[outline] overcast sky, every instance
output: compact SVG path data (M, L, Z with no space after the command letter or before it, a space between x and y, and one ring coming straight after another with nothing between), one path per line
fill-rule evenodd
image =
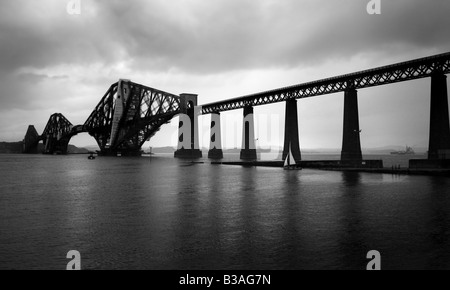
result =
M393 63L450 51L450 0L381 0L381 15L369 15L366 10L367 0L151 0L145 1L81 0L81 15L71 15L66 11L68 0L0 0L0 141L22 141L29 124L34 124L40 134L52 113L61 112L75 125L83 123L111 84L122 78L175 94L197 93L201 104ZM395 144L428 147L430 79L359 90L359 102L362 147L378 147ZM298 100L301 148L340 148L342 141L343 93ZM259 146L276 146L282 144L284 121L284 103L254 108ZM242 109L222 114L223 142L225 147L239 147L241 143ZM176 145L177 122L173 121L158 132L148 145L157 146ZM209 115L201 118L202 145L208 147ZM82 133L71 141L76 145L95 145L94 139Z

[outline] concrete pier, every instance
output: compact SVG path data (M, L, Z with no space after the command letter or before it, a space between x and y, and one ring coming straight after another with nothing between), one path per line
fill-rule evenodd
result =
M299 143L298 115L297 110L297 100L293 99L286 101L285 118L285 125L284 146L282 160L286 160L285 159L289 152L289 145L291 148L291 150L296 163L299 163L301 160L301 153Z
M341 156L341 160L362 160L362 155L360 141L359 116L358 111L357 90L350 88L345 91L344 100L344 111L343 134L343 139Z
M220 117L220 113L214 113L212 114L211 115L211 130L210 145L210 149L208 152L208 158L213 159L222 159L223 157L223 153L221 143L221 134Z
M180 113L178 149L174 154L174 157L179 158L202 158L202 153L199 147L198 124L198 115L195 109L197 105L197 95L193 94L180 94Z
M240 160L256 160L257 157L254 134L254 124L253 107L249 106L244 108L243 117L244 115L243 123L243 127L242 148L240 154Z
M441 73L436 73L431 78L431 91L430 114L429 148L428 153L428 159L432 160L435 159L450 159L446 155L450 153L450 135L449 116L448 103L447 80L447 76Z

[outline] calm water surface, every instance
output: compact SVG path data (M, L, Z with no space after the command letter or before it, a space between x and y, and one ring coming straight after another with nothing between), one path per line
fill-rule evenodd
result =
M333 172L315 170L287 171L277 168L264 168L212 165L205 158L205 164L188 165L185 161L174 159L169 155L135 158L114 158L100 157L90 162L85 155L55 156L32 155L0 155L0 269L65 269L67 262L66 255L69 250L79 250L83 269L365 269L367 263L366 254L369 250L378 250L382 255L382 269L450 269L450 179L439 177ZM386 164L408 164L402 159L390 160L388 155Z

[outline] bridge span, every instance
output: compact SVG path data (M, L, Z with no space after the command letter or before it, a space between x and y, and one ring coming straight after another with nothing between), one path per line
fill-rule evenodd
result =
M75 126L60 113L51 115L43 133L38 136L34 126L30 126L24 139L24 153L33 153L37 151L38 141L44 141L44 154L66 154L70 139L77 134L87 132L96 139L102 155L116 155L120 153L124 155L140 155L143 143L154 135L163 124L167 123L179 112L180 102L180 97L176 95L125 80L121 80L111 85L84 124Z
M66 153L70 137L85 131L95 138L101 150L101 154L112 155L119 153L126 155L140 155L142 144L153 136L161 126L180 114L179 143L175 157L197 158L203 156L198 146L197 117L201 114L211 114L211 143L208 158L222 159L220 123L220 112L238 109L243 109L244 118L243 125L243 147L241 151L241 160L255 160L257 156L254 137L254 128L253 107L280 102L286 102L284 149L283 160L286 156L290 145L295 161L301 161L297 112L297 100L304 98L340 92L344 92L344 112L341 160L362 161L357 94L358 89L426 78L431 78L431 91L430 126L428 160L450 159L450 133L446 74L450 73L450 52L343 75L211 103L201 105L197 105L197 94L183 94L179 96L124 80L115 83L111 86L83 125L73 126L62 114L55 114L51 116L43 134L39 135L31 125L24 140L24 152L34 152L37 142L44 141L45 153ZM188 131L185 125L189 122Z

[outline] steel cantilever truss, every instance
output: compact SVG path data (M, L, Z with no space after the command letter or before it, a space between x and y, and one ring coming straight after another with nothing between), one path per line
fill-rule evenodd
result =
M202 113L205 114L242 108L249 106L255 106L268 104L285 101L289 99L297 99L341 92L351 88L358 89L388 84L429 77L436 73L445 74L450 73L450 52L438 55L414 60L381 67L349 74L306 83L235 98L208 104L202 105Z
M42 135L33 134L33 130L29 128L24 140L24 152L31 152L36 149L39 140L44 140L44 153L50 154L59 153L67 153L68 144L71 138L81 132L87 132L96 139L102 153L114 155L120 152L124 154L140 154L140 150L144 142L150 139L160 128L164 124L169 122L174 116L180 112L180 100L179 96L148 87L129 81L120 81L111 85L105 94L84 124L74 126L62 114L58 113L51 115ZM112 141L111 136L116 107L120 101L120 119L116 117L115 124L118 134Z
M169 122L175 115L179 113L179 96L148 87L129 81L122 81L112 85L101 100L84 124L82 128L95 138L102 152L106 154L115 154L118 152L134 154L140 152L141 146L159 130L162 125ZM127 99L123 98L123 113L120 117L117 136L111 141L111 134L116 104L119 95L126 95Z
M51 115L44 130L44 131L40 137L44 143L44 153L50 154L57 153L66 153L67 147L69 141L72 136L71 134L73 126L71 122L66 119L61 113L56 113Z
M86 128L90 135L95 138L98 144L99 148L105 148L107 143L109 139L109 134L111 130L112 119L114 106L114 97L116 96L117 92L118 83L113 83L110 87L100 101L86 121L83 126Z

